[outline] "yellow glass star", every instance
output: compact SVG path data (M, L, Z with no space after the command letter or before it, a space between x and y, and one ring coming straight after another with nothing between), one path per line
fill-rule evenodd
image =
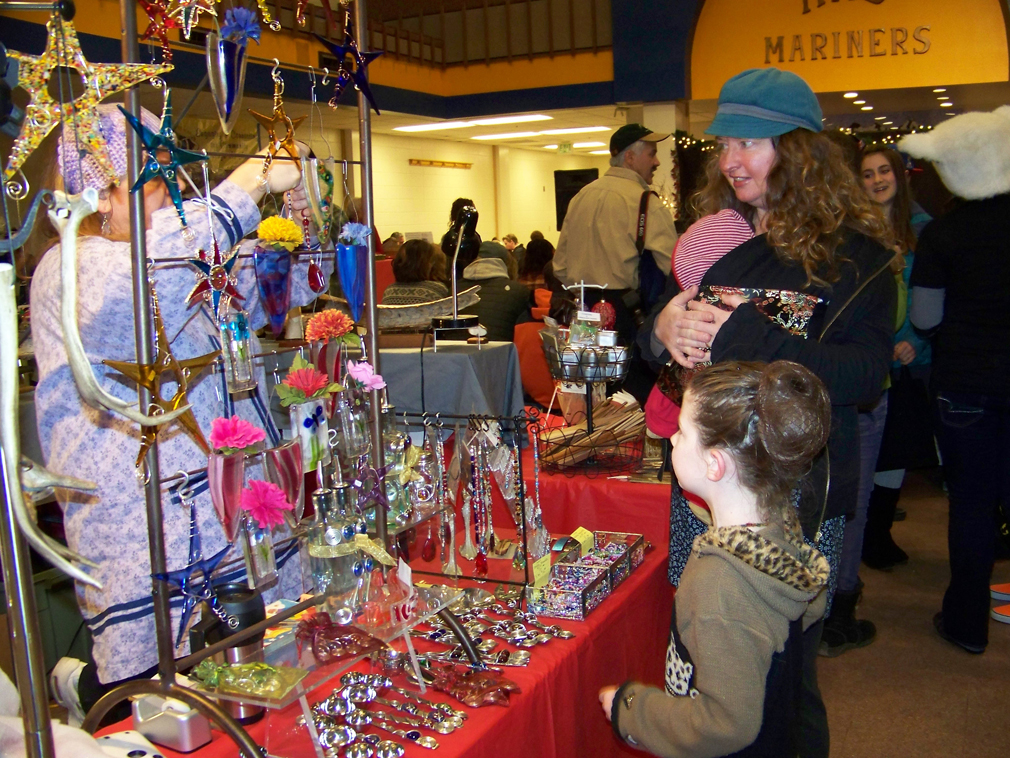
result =
M250 109L248 111L254 118L268 133L268 153L264 161L264 174L268 171L271 163L279 151L283 149L291 158L295 159L295 166L300 169L300 154L294 140L294 132L307 117L305 116L292 119L286 115L281 94L283 90L283 83L275 76L275 87L273 111L271 116L266 116ZM282 140L277 137L277 127L283 124L286 131Z
M149 413L155 413L157 408L164 413L170 412L186 405L189 380L196 377L207 367L217 360L219 351L179 361L173 354L164 327L156 294L152 292L154 312L155 344L155 359L153 364L141 364L123 361L105 360L104 364L149 390L153 398ZM206 454L212 452L191 410L187 410L177 420ZM135 465L140 468L149 449L156 439L159 430L168 425L155 427L141 427L141 447ZM161 376L166 373L174 373L177 383L175 394L168 401L160 395Z
M183 32L185 39L189 40L192 29L198 22L200 13L205 13L217 17L216 9L214 7L214 0L174 0L168 4L167 14L169 18L175 18Z
M91 153L113 183L118 180L107 153L105 140L100 131L97 104L103 99L151 78L173 70L172 65L91 63L85 59L72 22L62 20L55 14L47 24L48 36L43 56L33 56L10 50L7 55L19 61L19 85L29 93L31 99L25 110L24 124L11 152L4 174L4 180L12 178L28 157L61 120L73 125L81 143L87 145ZM76 70L83 80L84 92L74 100L58 104L49 93L49 80L57 66Z

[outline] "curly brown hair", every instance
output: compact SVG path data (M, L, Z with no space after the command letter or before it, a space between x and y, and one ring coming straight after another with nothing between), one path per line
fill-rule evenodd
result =
M894 243L890 226L879 207L869 199L838 145L822 133L796 129L775 139L776 160L768 175L766 198L768 211L765 221L767 240L783 260L802 265L807 275L807 284L826 286L838 280L841 258L835 253L849 232L854 231L876 240L889 249ZM692 208L699 218L732 207L754 224L757 209L739 200L719 169L719 152L716 151L705 167L703 185L691 199Z
M779 520L790 505L788 494L800 478L808 472L813 461L826 444L831 424L831 404L825 385L812 371L796 363L779 360L771 363L728 361L704 369L691 376L684 397L692 401L692 419L697 428L701 445L705 448L718 448L728 451L735 460L741 484L757 496L759 507L767 517Z

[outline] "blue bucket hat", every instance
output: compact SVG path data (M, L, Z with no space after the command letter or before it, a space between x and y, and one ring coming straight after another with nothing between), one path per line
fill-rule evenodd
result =
M747 70L729 79L721 88L716 117L705 133L710 135L746 139L770 138L801 128L816 132L822 131L822 111L815 95L807 83L799 75L773 68Z

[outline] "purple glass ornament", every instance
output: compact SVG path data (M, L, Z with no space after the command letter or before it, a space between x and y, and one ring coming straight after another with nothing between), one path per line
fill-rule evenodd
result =
M368 245L352 245L336 244L336 258L337 268L342 288L351 310L352 319L357 323L360 319L364 303L366 270L368 263Z
M290 274L292 262L292 254L284 249L276 250L269 247L257 245L254 249L254 263L257 283L261 301L272 331L275 336L280 336L283 331L287 313L290 308Z

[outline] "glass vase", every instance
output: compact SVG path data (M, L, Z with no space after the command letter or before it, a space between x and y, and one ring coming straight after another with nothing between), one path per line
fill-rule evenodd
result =
M244 514L242 520L244 538L242 542L243 554L249 587L253 589L264 590L275 585L278 578L275 552L269 528L259 527L251 516Z
M284 516L293 530L302 519L304 512L304 470L300 439L291 439L280 446L264 451L264 469L267 480L275 484L283 491L288 502L294 506L293 511L285 511Z
M279 337L283 332L287 314L290 309L290 274L292 266L292 255L285 247L257 244L254 248L254 267L261 304L267 316L271 330L275 337Z
M319 371L326 373L332 383L340 383L342 374L343 342L331 341L324 343L320 341L315 341L310 344L310 351L311 361ZM335 392L328 400L325 405L326 414L328 419L333 417L337 402L337 396Z
M370 449L370 440L367 407L357 399L351 391L335 393L336 403L331 422L335 432L333 446L338 458L343 474L348 475L353 472L360 457L368 453Z
M325 413L323 399L317 399L293 404L289 407L292 439L299 440L302 456L303 471L314 471L319 464L326 465L330 463L331 457L328 445L328 425Z
M257 386L252 357L251 334L246 314L239 309L223 315L220 325L221 344L227 388L230 393L237 393L252 390Z
M245 455L242 451L226 454L214 451L208 457L208 483L211 499L228 541L234 544L241 521L242 514L241 503L241 493L244 485Z

